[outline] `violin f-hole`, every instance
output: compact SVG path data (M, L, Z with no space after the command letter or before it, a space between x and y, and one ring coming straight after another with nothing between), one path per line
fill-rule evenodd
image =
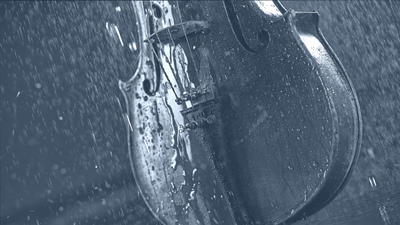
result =
M264 30L260 30L257 35L258 41L263 44L263 45L267 47L269 43L270 40L269 33L266 29L262 29Z
M263 51L268 47L269 41L269 35L268 31L264 29L259 31L257 35L258 41L259 41L259 45L253 47L248 44L245 37L244 37L243 33L238 16L235 10L235 8L231 0L224 0L224 4L227 15L233 31L235 35L236 38L242 47L249 52L254 53L258 53Z
M153 16L157 18L158 19L160 19L162 16L162 10L160 6L156 3L153 2L152 4L152 8Z

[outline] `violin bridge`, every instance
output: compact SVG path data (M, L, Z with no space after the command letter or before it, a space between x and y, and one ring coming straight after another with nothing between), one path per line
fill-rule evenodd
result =
M171 43L171 42L179 39L190 34L205 30L209 27L209 23L205 21L189 21L177 24L167 27L155 32L146 39L143 41L149 43Z

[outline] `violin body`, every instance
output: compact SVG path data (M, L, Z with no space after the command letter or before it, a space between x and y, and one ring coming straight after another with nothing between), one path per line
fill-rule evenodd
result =
M357 98L346 72L318 29L318 16L316 12L300 13L285 9L277 2L224 1L182 1L178 2L158 1L133 1L139 29L140 45L140 61L137 71L129 81L120 81L120 87L125 97L127 105L126 119L128 132L129 154L134 175L141 193L152 213L164 224L274 224L291 223L314 213L330 202L345 185L357 157L361 140L361 118Z

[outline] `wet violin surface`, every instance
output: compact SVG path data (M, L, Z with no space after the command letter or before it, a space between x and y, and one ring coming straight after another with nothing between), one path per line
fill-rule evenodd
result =
M140 61L137 71L129 81L120 81L120 87L124 94L127 105L126 119L129 135L129 152L134 175L142 195L155 217L165 224L274 224L291 223L315 213L326 205L340 192L347 180L358 155L361 133L361 117L355 92L341 64L318 30L318 16L317 12L301 13L286 9L277 1L227 1L153 1L133 2L139 28L140 48Z

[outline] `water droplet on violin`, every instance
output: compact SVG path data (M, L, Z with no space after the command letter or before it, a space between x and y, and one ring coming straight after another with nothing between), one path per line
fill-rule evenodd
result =
M375 159L375 154L373 148L368 148L367 151L369 157L373 159Z
M176 149L174 152L174 155L172 156L171 161L172 162L171 166L173 170L176 170L177 164L178 153Z
M192 172L192 176L194 180L195 173L196 175L197 169L195 167Z
M145 79L143 82L143 89L147 95L151 95L150 96L154 94L152 93L151 88L151 83L149 79Z
M146 62L146 66L147 66L151 69L153 70L154 69L154 65L152 61L151 60L147 60Z
M143 128L139 128L139 132L140 134L144 134L144 132Z
M317 175L318 178L321 178L323 174L323 170L321 169L320 169Z
M135 95L136 99L140 99L141 98L139 94L137 93L135 93Z

